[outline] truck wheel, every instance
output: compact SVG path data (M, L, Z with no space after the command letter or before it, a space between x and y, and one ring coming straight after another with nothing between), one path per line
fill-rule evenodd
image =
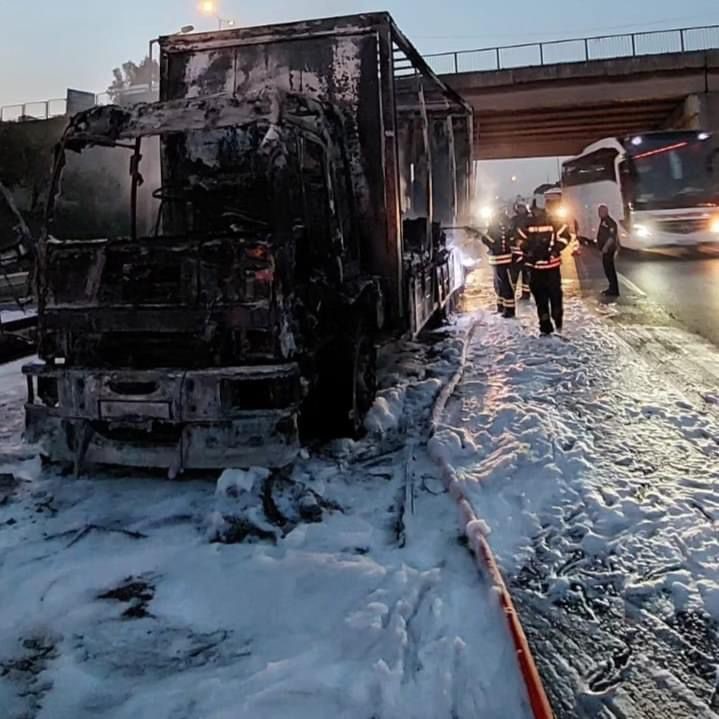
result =
M373 337L365 328L364 323L358 323L354 336L350 341L348 347L348 363L351 373L347 392L347 396L343 410L346 418L346 428L350 435L355 437L361 434L364 426L364 420L374 401L377 389L377 355Z
M313 437L323 439L342 437L358 437L362 432L364 419L374 400L376 392L376 351L373 335L362 320L354 320L346 335L333 341L322 353L318 361L318 384L307 398L302 409L301 430L305 438Z

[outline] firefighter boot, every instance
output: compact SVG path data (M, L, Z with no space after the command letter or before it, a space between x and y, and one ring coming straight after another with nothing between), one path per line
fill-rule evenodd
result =
M516 317L516 302L514 298L515 297L509 298L508 297L504 299L504 310L503 317L505 318L512 319Z
M549 313L540 315L540 334L544 336L548 336L554 333L554 326L551 319Z

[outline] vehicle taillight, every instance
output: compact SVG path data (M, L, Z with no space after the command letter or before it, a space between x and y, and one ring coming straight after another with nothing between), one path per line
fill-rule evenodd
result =
M247 256L253 259L258 259L262 260L267 259L268 255L268 248L264 246L258 245L260 246L248 247L245 251Z
M274 279L274 271L271 269L265 269L263 270L256 271L254 276L256 281L266 283L272 283Z

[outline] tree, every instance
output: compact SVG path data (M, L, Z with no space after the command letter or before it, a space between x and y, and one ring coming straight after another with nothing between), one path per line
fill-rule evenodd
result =
M117 68L113 70L114 79L107 91L114 103L121 104L130 104L134 102L154 99L154 88L159 80L159 63L146 56L139 65L131 61L124 63L121 68ZM133 89L140 90L147 87L148 93L135 93Z

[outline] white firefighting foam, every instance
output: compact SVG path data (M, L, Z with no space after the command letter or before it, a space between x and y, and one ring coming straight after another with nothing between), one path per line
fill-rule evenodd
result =
M470 357L470 366L447 424L432 441L434 449L450 459L461 474L476 510L492 527L491 542L506 571L515 573L534 552L537 538L549 533L564 535L562 546L553 548L567 555L580 551L583 557L577 568L610 558L627 593L666 591L672 598L676 609L701 608L719 622L719 543L714 526L719 517L719 499L716 494L719 466L719 415L709 402L688 396L633 351L612 328L574 301L569 304L567 337L537 338L532 306L521 323L511 323L486 312L486 330L478 335ZM582 582L579 573L570 580Z
M99 473L77 480L40 467L38 460L0 462L0 471L15 475L4 484L0 475L0 669L0 705L5 716L129 719L339 717L502 719L529 719L527 699L499 602L459 541L454 504L444 495L420 440L434 397L457 363L459 330L432 344L410 344L383 368L383 392L369 419L370 437L362 442L335 442L324 454L299 461L290 477L273 477L271 513L267 506L269 473L262 469L225 471L217 482L169 482L156 478ZM15 449L22 418L23 383L16 364L1 377L7 405L5 442ZM287 522L268 521L279 513Z
M458 542L456 511L420 441L431 402L456 367L461 347L452 335L432 345L409 344L383 368L382 393L368 419L368 440L337 442L324 454L300 461L276 502L282 513L322 514L322 522L294 519L282 531L260 511L266 472L227 472L218 485L102 475L78 481L41 468L36 460L20 458L23 383L16 363L0 371L3 419L0 471L15 475L0 482L0 666L9 668L0 679L0 704L12 716L33 711L37 717L246 717L362 717L528 717L526 698L497 597ZM515 323L482 312L461 318L454 333L480 320L465 377L429 449L454 464L510 583L530 562L541 560L544 581L536 596L552 605L585 600L608 581L614 590L601 600L625 606L627 615L649 605L660 622L684 610L719 620L719 542L715 529L719 511L719 418L711 390L686 393L627 344L614 328L573 300L568 302L565 338L538 338L533 306L526 306ZM600 694L561 656L567 677L554 677L566 690L635 717L623 704L621 680ZM208 544L208 538L226 540L231 533L249 534L241 544ZM638 657L642 677L659 677L655 666ZM581 632L590 644L598 623L588 619ZM662 669L666 691L682 683ZM407 506L407 486L413 487L414 513Z

